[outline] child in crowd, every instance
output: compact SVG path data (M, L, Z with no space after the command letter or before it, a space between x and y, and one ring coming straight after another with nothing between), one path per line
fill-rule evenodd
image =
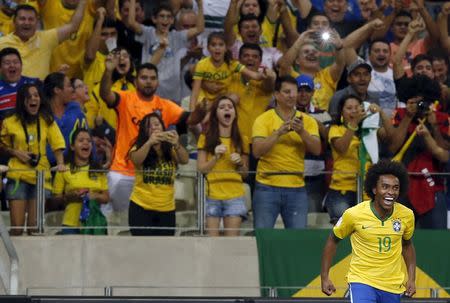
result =
M231 82L233 73L239 72L252 79L256 80L260 80L263 78L263 74L248 69L237 61L231 59L231 54L226 48L225 39L222 32L213 32L208 36L207 45L210 56L208 56L199 61L196 66L193 78L194 79L190 103L190 109L194 110L198 101L204 98L209 102L209 106L219 96L227 92Z
M95 210L99 214L100 210L98 204L107 203L109 200L106 173L97 171L102 168L94 159L92 151L93 149L93 143L92 138L88 130L84 128L77 128L70 137L70 148L68 154L66 163L70 166L70 170L62 172L58 172L55 176L53 187L53 193L57 201L66 205L63 218L63 226L68 227L63 229L61 234L80 234L80 226L82 225L80 220L80 214L83 208L88 208L91 216ZM98 203L96 206L92 203ZM81 219L87 220L87 217Z
M225 229L225 236L235 236L239 235L239 229L241 225L242 219L246 217L247 213L244 196L244 188L242 178L246 176L248 172L248 163L249 145L247 137L242 137L238 129L236 105L231 98L224 96L217 98L212 105L209 119L208 128L205 134L200 135L198 143L198 160L197 165L200 172L207 174L208 190L206 196L205 210L206 216L206 224L208 231L208 235L215 236L219 236L219 229L221 218Z

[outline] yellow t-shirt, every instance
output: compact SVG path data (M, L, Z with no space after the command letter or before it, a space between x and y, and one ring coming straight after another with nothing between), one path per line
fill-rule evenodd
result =
M177 165L175 161L169 162L159 161L155 169L146 169L140 170L136 169L135 174L135 182L130 199L132 201L136 204L147 210L152 210L162 212L166 212L175 210L174 187L174 183L176 175L176 171ZM130 152L136 150L136 146L134 146Z
M276 174L279 172L304 172L304 167L305 147L300 135L293 131L286 134L282 135L268 153L261 157L258 163L256 181L265 185L283 187L303 187L305 183L303 173L287 174ZM272 133L280 128L284 121L278 114L275 109L270 109L258 117L254 122L252 135L253 139L258 138L268 138ZM310 116L297 110L294 116L303 118L304 128L310 135L319 137L319 133L317 121Z
M357 136L353 136L349 146L345 154L341 154L337 152L331 143L333 139L341 138L345 133L347 129L344 125L332 125L330 128L328 138L332 150L333 166L333 172L331 182L329 187L334 190L341 191L352 191L356 192L356 175L360 169L359 153L358 152L360 144L360 140ZM366 171L371 164L368 159L366 162Z
M91 93L95 85L99 83L100 82L103 75L105 69L105 65L106 55L102 54L101 52L97 51L96 54L96 58L91 63L89 66L85 66L85 64L82 64L82 66L84 77L83 82L88 86L89 94Z
M50 29L52 30L41 31L37 31L35 35L25 42L22 41L19 37L12 33L4 37L0 38L0 48L12 47L17 49L21 55L23 65L23 69L22 73L24 76L40 78L42 81L50 73L50 61L52 56L52 52L58 45L57 29Z
M70 67L69 71L66 73L68 77L72 77L76 76L82 78L81 64L84 56L87 42L93 31L95 10L94 1L88 1L83 16L83 18L77 33L72 34L70 38L66 40L62 43L53 51L51 64L50 68L52 72L57 71L62 64L68 64ZM44 29L55 29L69 23L75 11L74 9L68 9L63 6L61 0L53 0L51 1L45 1L45 4L41 8L41 16Z
M113 108L108 108L107 104L101 97L99 91L100 85L98 82L94 87L90 94L90 100L85 104L86 112L86 117L89 125L95 125L95 118L98 116L102 116L109 125L115 129L117 128L117 111ZM130 82L128 82L124 79L120 79L113 83L112 91L116 92L123 91L124 85L126 85L128 91L133 92L136 90L134 84Z
M207 196L212 199L221 200L228 200L244 196L244 192L245 192L241 175L236 170L236 165L231 162L230 157L232 153L236 152L236 148L231 144L231 138L224 137L220 137L221 143L227 146L227 151L219 158L211 171L207 175L207 183L208 187L207 192ZM242 138L243 144L242 149L243 147L242 154L249 154L249 147L248 138L243 136ZM205 145L205 137L202 133L199 138L197 145L199 150L204 149ZM207 152L207 162L215 155L208 153ZM229 173L225 172L229 170Z
M43 118L39 118L40 128L40 140L38 140L37 123L27 124L26 129L29 139L29 143L27 145L25 131L20 121L16 115L4 119L1 130L1 142L9 148L24 151L28 151L40 156L39 164L34 168L28 164L21 162L17 157L11 157L8 163L9 170L6 176L11 179L23 181L30 184L36 184L36 175L35 170L46 170L50 169L50 165L46 156L46 145L49 143L53 151L65 148L65 141L58 126L55 121L48 125ZM46 181L45 188L50 190L51 186L50 182L51 176L50 171L45 173Z
M371 201L365 201L357 205L346 210L333 229L334 234L337 238L342 239L351 235L352 255L350 266L347 278L349 283L363 283L384 291L400 294L406 290L403 284L405 273L402 269L402 240L408 240L412 238L414 230L414 216L413 211L399 203L394 204L393 212L391 216L383 221L378 216Z
M204 97L211 102L215 100L219 96L229 91L229 87L231 82L231 76L235 73L241 72L245 67L236 60L232 60L229 64L224 63L219 67L215 67L210 57L205 57L197 63L193 77L194 80L204 80L220 82L224 84L223 90L215 94L212 94L202 89L199 96L199 101Z
M61 172L57 172L54 179L52 193L58 195L80 189L87 189L91 191L104 191L108 190L107 179L105 173L96 173L89 177L89 165L87 165L74 172L69 171ZM82 206L82 203L78 202L69 202L66 206L64 213L62 225L77 227L81 225L80 224L79 218Z
M272 94L264 91L263 88L264 81L251 80L247 83L243 83L241 74L233 74L232 80L229 91L237 94L240 98L237 108L238 125L239 127L240 133L248 138L252 138L252 126L257 117L266 110L272 98Z

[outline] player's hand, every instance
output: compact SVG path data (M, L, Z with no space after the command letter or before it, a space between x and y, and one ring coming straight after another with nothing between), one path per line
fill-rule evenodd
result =
M416 288L414 280L408 280L406 286L405 296L412 297L416 292Z
M323 279L321 280L321 284L322 292L327 295L329 296L336 292L336 289L331 280L327 278L328 279Z

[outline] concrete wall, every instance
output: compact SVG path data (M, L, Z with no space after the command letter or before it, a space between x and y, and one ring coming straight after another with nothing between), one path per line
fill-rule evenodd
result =
M113 286L113 295L222 295L255 296L259 294L258 261L255 237L221 238L193 237L137 237L65 236L37 237L17 237L13 239L19 258L20 289L22 294L75 295L87 294L94 295L103 295L105 286Z

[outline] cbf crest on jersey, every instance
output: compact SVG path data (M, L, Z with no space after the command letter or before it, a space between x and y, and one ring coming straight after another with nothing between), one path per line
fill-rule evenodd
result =
M394 219L393 222L393 229L395 232L399 232L401 229L401 221L398 219Z

